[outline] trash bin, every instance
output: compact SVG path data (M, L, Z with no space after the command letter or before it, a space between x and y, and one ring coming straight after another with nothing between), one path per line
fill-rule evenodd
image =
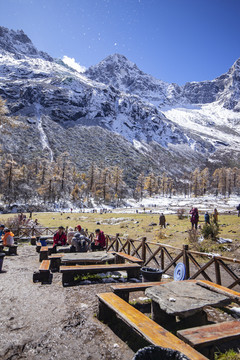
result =
M132 360L188 360L190 359L178 351L166 348L164 348L157 346L148 346L142 349L141 349L137 352Z
M157 269L149 267L144 267L141 269L142 277L142 282L149 282L160 281L162 276L162 271L161 269Z
M0 253L0 271L2 271L3 259L4 259L5 253Z

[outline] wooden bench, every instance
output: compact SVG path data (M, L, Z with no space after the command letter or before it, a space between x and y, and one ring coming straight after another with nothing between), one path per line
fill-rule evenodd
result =
M207 358L185 343L156 323L148 317L133 307L115 294L111 292L112 293L106 293L96 294L99 300L99 304L98 319L107 322L112 318L112 312L116 313L117 317L124 321L127 325L151 344L162 347L180 351L184 354L191 360L207 360Z
M138 278L139 276L141 266L138 264L131 264L127 263L129 264L120 264L98 265L84 265L66 266L62 266L60 267L60 271L63 275L62 276L62 282L63 286L70 283L74 281L74 276L79 275L89 274L93 274L105 272L120 271L127 271L128 280L130 278Z
M40 250L39 259L40 262L44 260L47 260L49 255L51 255L53 251L53 246L41 246Z
M199 280L195 282L201 286L206 287L206 288L221 294L225 295L229 297L234 301L240 304L240 293L233 290L217 284L206 280Z
M111 290L117 295L123 299L128 302L129 300L129 293L131 292L144 291L149 287L154 286L161 285L165 283L165 281L163 282L151 282L123 284L113 285L111 286Z
M177 334L179 338L183 340L190 345L200 351L203 351L205 355L209 357L210 359L214 359L214 347L221 343L240 338L240 321L228 321L225 322L192 328L178 331Z
M7 255L17 255L17 251L18 245L14 245L16 244L10 246L6 246L4 247L2 243L0 246L0 252L4 252Z
M39 271L34 273L33 276L33 282L41 281L43 283L49 283L50 281L50 260L43 260L40 265L39 270Z
M115 254L116 258L116 263L124 263L125 261L126 260L132 263L143 264L143 260L133 256L127 254L123 252L111 252Z

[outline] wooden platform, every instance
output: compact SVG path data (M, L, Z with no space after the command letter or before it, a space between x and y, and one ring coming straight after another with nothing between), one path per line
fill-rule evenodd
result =
M117 317L121 318L126 324L141 336L147 340L151 344L168 348L179 351L186 355L190 360L207 360L207 358L198 352L189 345L185 343L159 325L137 310L115 294L113 293L102 293L97 295L99 300L99 311L98 316L100 320L107 322L111 316L109 314L109 309L116 313Z

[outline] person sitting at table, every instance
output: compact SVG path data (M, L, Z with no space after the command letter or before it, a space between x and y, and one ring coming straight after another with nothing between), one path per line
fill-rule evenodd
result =
M87 235L83 228L79 225L78 224L75 228L75 232L76 231L83 235L87 236Z
M70 251L73 252L87 252L89 249L89 245L91 242L91 240L84 235L82 235L78 232L76 233L75 233L73 238L72 241L72 245Z
M99 229L96 229L95 232L96 236L91 244L91 247L92 251L98 250L102 250L104 249L106 245L106 241L105 237L104 232Z
M72 240L74 236L75 232L73 228L71 227L68 228L67 237L67 242L70 246L72 244Z
M7 246L9 247L14 245L14 235L8 228L4 228L4 235L2 235L3 246Z
M53 241L53 246L62 246L66 245L67 239L66 235L64 231L65 230L63 226L61 226L57 229L59 230L54 234Z
M5 226L3 224L1 225L0 226L0 241L2 237L3 234L4 236L4 230Z

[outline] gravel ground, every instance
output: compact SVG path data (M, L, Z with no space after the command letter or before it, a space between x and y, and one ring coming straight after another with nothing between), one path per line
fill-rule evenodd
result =
M46 360L58 359L105 360L111 359L124 360L132 359L134 354L125 343L120 340L106 325L97 320L96 315L98 305L95 294L110 290L110 285L104 284L62 288L60 273L54 273L52 284L46 285L32 282L33 272L38 270L39 266L38 256L34 247L24 243L18 247L18 256L5 257L3 265L3 271L0 275L0 296L1 300L0 313L0 359L4 360L27 359L42 359Z
M134 356L134 352L118 336L114 334L108 326L99 321L96 317L98 306L96 294L110 290L110 284L87 285L63 288L60 273L54 273L52 283L48 285L32 282L33 272L39 269L39 254L35 252L35 247L28 244L21 244L18 248L18 256L4 257L3 270L0 274L0 360L35 359L49 360L53 359L64 360L68 359L91 360L131 360ZM209 320L220 322L239 318L240 314L233 316L213 308L206 309ZM143 296L143 293L133 293L130 300L137 300L132 297ZM225 276L221 279L227 284ZM238 266L233 269L238 272Z

